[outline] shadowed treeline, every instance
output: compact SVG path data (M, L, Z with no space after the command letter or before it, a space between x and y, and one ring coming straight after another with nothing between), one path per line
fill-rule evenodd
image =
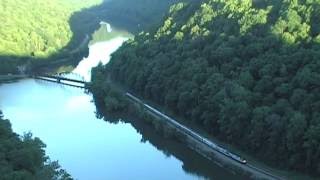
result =
M116 124L120 122L130 123L134 127L138 133L142 135L141 143L145 143L148 142L168 157L172 156L183 162L182 163L182 169L186 172L194 175L200 178L213 179L217 178L226 179L247 179L250 177L233 172L226 167L222 167L216 164L212 161L205 158L204 157L188 147L187 145L182 143L173 136L172 132L166 132L165 127L161 128L155 128L162 125L160 123L156 125L151 122L144 117L143 113L135 111L138 109L131 107L125 114L121 113L120 114L107 112L105 110L106 107L102 104L100 104L101 99L94 99L96 106L97 110L96 115L97 117L106 121L109 123L114 123Z
M93 77L92 81L100 82L107 78L119 83L134 93L162 107L164 112L175 115L187 123L195 124L222 141L230 143L270 165L281 169L298 171L313 175L319 175L320 141L319 131L320 127L320 85L320 65L319 61L320 37L319 21L320 15L320 5L318 1L288 1L265 0L253 1L249 0L243 1L203 0L188 4L178 4L170 9L170 13L158 29L135 37L134 41L125 44L115 52L108 65L97 68ZM109 92L97 89L101 93ZM104 100L107 105L109 100ZM103 88L103 84L98 87Z
M107 0L109 1L104 1L100 4L92 7L83 9L72 14L68 23L72 32L72 37L66 46L47 57L43 58L32 56L18 56L12 55L8 56L4 55L0 55L1 65L0 70L0 74L15 73L19 72L18 66L25 67L27 72L42 71L48 71L57 68L62 65L66 66L68 65L75 66L82 58L88 54L88 44L91 38L91 34L98 28L101 21L105 21L115 26L135 34L144 29L160 22L163 16L171 4L179 0L166 0L162 1L154 0L136 0L132 1L124 0Z
M63 169L60 166L57 161L51 162L49 158L46 155L44 150L46 145L38 138L32 137L31 133L25 133L24 135L20 136L12 131L12 128L9 120L4 119L2 112L0 110L0 155L1 153L0 160L0 179L47 179L68 180L72 180L71 176Z

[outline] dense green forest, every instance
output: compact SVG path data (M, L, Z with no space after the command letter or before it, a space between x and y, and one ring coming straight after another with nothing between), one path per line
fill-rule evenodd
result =
M16 134L12 132L11 125L9 121L4 119L1 110L0 113L0 170L1 180L41 180L72 180L71 176L64 170L60 168L59 164L56 162L51 162L47 156L46 156L44 151L45 145L40 139L36 138L32 138L31 134L26 134L21 137Z
M162 20L170 6L175 3L183 1L189 1L187 0L109 0L102 4L98 9L100 9L104 19L111 22L115 25L120 26L130 31L135 34L140 32L142 30L150 28L159 24Z
M14 73L18 73L17 66L26 66L29 71L34 71L42 67L50 67L50 61L58 61L70 63L74 65L88 52L83 51L82 45L86 45L89 43L84 41L88 37L98 28L101 21L106 21L114 25L127 30L134 34L161 21L170 5L171 5L179 0L109 0L105 1L101 0L62 0L44 1L40 0L20 1L15 0L11 1L7 0L2 0L0 3L0 19L2 22L0 32L0 57L2 65L0 68L0 74Z
M161 26L157 29L142 33L123 45L119 50L112 55L109 65L96 67L93 81L101 83L107 77L125 86L133 92L161 106L186 120L196 123L201 126L208 132L222 140L233 144L272 165L320 176L320 0L228 0L202 0L189 3L179 3L171 7L169 13ZM94 89L100 97L107 91L100 83ZM108 105L108 99L104 100Z
M76 24L83 27L88 21L92 21L109 19L114 22L121 19L123 24L128 23L133 26L146 26L146 24L153 24L155 20L160 21L165 11L172 3L177 2L177 0L166 0L162 1L154 0L136 0L132 1L124 0L111 0L103 2L103 0L92 0L88 1L82 0L58 0L48 1L32 0L26 1L10 0L2 0L0 3L0 19L2 23L0 31L0 55L27 57L47 57L52 54L56 53L69 43L74 34L81 30L79 26L75 31L77 32L72 32L70 26L72 15L78 15L74 13L81 10L86 12L81 15L87 20L77 19L83 21ZM93 10L87 11L83 9L94 5Z
M102 2L102 0L92 0L88 1L84 0L55 0L51 1L47 0L30 0L26 1L10 0L0 0L0 18L1 22L0 35L0 59L1 63L0 70L0 74L14 73L18 73L18 66L24 66L30 69L36 64L47 64L47 60L72 59L77 58L76 56L67 52L76 49L80 45L88 31L81 31L73 27L75 25L73 17L81 11L98 4ZM93 26L90 24L86 24L85 18L83 21L76 21L76 23L82 23L83 29L88 30L88 26Z
M80 0L55 0L51 1L47 0L30 0L26 1L14 0L0 0L0 19L1 23L0 36L0 54L8 56L37 57L47 57L52 54L57 53L60 49L68 44L73 35L69 25L69 20L73 13L82 9L82 8L91 6L102 2L99 0L92 0L88 1Z

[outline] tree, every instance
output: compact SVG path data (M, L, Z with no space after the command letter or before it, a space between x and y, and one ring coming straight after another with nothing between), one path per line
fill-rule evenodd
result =
M64 170L60 166L57 162L51 162L49 158L45 154L44 147L45 149L45 144L38 138L33 138L31 133L24 134L24 136L20 137L12 131L10 122L8 120L4 120L2 113L0 110L0 169L1 179L48 179L63 180L72 180L71 176Z
M191 122L197 123L201 127L208 132L224 141L234 144L266 162L289 169L301 171L319 176L319 138L316 132L319 131L320 86L319 45L319 2L314 0L303 1L297 0L272 1L266 0L257 1L247 0L243 1L237 0L205 0L201 1L193 1L185 5L173 6L161 24L156 28L135 37L133 41L124 45L119 51L115 52L104 72L111 72L112 80L119 82L130 89L134 87L136 93L166 109L178 116L183 116Z

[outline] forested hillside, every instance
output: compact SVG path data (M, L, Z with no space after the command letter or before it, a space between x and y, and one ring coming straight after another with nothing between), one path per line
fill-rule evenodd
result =
M16 0L0 0L0 19L1 23L0 34L0 55L3 56L41 57L46 57L58 52L63 47L67 45L72 37L73 34L70 29L69 23L69 19L74 12L86 7L92 6L102 2L102 0L92 0L88 1L82 0L30 0L26 1Z
M61 168L57 162L50 162L44 151L45 144L42 143L40 139L36 138L32 138L31 134L27 134L22 137L20 137L16 134L12 132L11 125L9 121L3 119L2 113L0 110L0 180L11 180L15 179L28 180L36 179L47 180L68 180L73 179Z
M142 30L150 28L159 24L162 20L170 6L175 3L183 1L190 1L188 0L109 0L104 3L99 7L105 19L113 22L113 24L123 26L134 33L138 33Z
M18 73L17 67L22 65L26 66L29 71L33 71L42 67L46 67L50 66L48 60L53 61L68 60L68 63L75 64L87 53L81 45L87 45L86 37L90 37L91 33L98 28L101 21L106 21L116 26L134 33L158 23L162 19L169 6L179 0L104 0L55 0L51 1L47 0L43 1L38 0L20 1L15 0L11 1L4 0L0 2L0 19L2 23L0 31L0 58L2 65L0 68L0 74L14 73Z
M115 53L107 66L98 68L96 72L103 72L105 76L110 75L112 79L125 85L135 93L160 105L187 120L198 124L213 135L225 141L233 144L263 160L275 166L320 175L320 0L314 0L210 0L202 0L189 3L180 3L171 7L169 14L161 26L155 31L142 33L133 40L126 43Z

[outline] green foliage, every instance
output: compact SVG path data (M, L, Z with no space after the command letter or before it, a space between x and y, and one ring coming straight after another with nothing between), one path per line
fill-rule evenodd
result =
M0 2L0 19L2 23L0 30L0 55L1 63L5 61L8 66L0 67L0 73L4 74L8 73L16 73L18 65L27 65L27 71L36 71L42 68L55 67L63 62L75 64L84 56L89 52L86 46L91 34L98 28L100 21L106 21L117 27L127 30L132 33L137 33L146 28L152 26L160 21L171 4L180 1L178 0L109 0L105 1L101 0L55 0L51 1L47 0L33 0L23 1L11 0L13 1L4 0ZM11 61L12 59L22 61ZM177 9L181 8L178 5Z
M320 2L316 0L287 0L283 1L269 0L252 1L228 0L202 0L172 7L162 26L158 30L140 34L135 39L124 44L118 51L114 53L110 62L107 66L102 68L101 72L108 73L113 80L121 83L142 96L171 110L177 114L197 123L209 132L221 139L234 144L268 162L282 167L314 174L320 175L320 135L320 73L319 32Z
M8 120L4 120L0 110L0 179L7 180L17 179L26 180L34 180L38 179L49 180L72 180L71 176L64 170L60 168L59 164L56 162L51 162L45 154L44 147L45 149L45 144L38 138L32 138L32 135L29 133L21 137L14 133L12 131L10 122Z
M103 106L108 113L111 113L126 112L127 108L127 101L123 94L117 89L116 85L112 85L108 80L107 78L107 74L104 73L104 69L101 63L98 66L92 69L92 81L90 85L89 86L90 91L94 94L96 100L101 101L97 103Z
M188 0L130 0L109 0L104 3L100 8L103 12L103 17L110 22L113 22L114 25L124 26L125 28L133 33L137 33L158 24L162 19L166 12L172 4L176 3L180 1L190 1ZM171 11L177 11L184 5L180 4Z
M184 36L183 32L178 31L177 33L176 33L174 38L177 40L182 40Z
M55 0L51 1L47 0L30 0L26 1L12 0L2 0L0 3L0 19L1 23L0 36L0 55L11 56L38 57L46 57L55 53L68 44L73 35L70 29L69 20L72 14L82 8L94 5L102 1L100 0L83 1L81 0Z

